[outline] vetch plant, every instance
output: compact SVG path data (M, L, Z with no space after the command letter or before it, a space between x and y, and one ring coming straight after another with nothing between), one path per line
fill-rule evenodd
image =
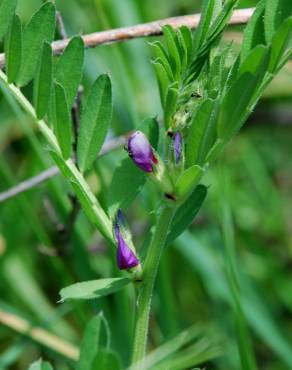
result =
M115 251L115 262L117 271L122 270L119 277L80 282L64 288L60 292L62 301L77 299L96 299L119 291L127 286L135 287L135 305L131 314L135 318L130 369L181 369L190 368L219 355L222 351L216 340L210 344L194 342L196 336L192 327L186 334L189 340L179 336L179 344L174 351L168 349L166 355L148 357L146 352L152 296L156 278L163 250L188 228L200 209L207 194L207 187L200 183L209 166L214 162L227 144L247 120L266 87L291 56L292 5L283 0L261 0L245 30L240 52L236 52L231 44L221 39L236 4L237 0L205 0L199 26L194 33L185 26L175 30L169 26L163 27L163 42L157 41L151 44L154 57L152 63L156 74L163 113L163 120L148 118L128 136L126 147L129 157L120 164L113 175L110 187L107 207L101 205L86 180L109 131L112 114L112 90L110 77L105 74L98 77L90 89L80 115L80 124L74 135L72 127L72 113L82 78L85 45L81 37L77 36L72 38L60 56L54 56L51 44L54 37L56 25L56 11L54 3L47 1L24 27L15 12L17 1L3 0L0 7L0 37L4 37L5 57L5 69L0 71L1 84L13 95L23 109L32 119L46 140L50 154L64 177L69 182L85 213L106 241L107 245ZM155 187L157 201L151 237L144 257L134 242L124 215L147 180ZM80 358L76 368L84 370L103 369L96 364L102 355L111 361L118 355L96 347L102 326L106 324L103 316L99 315L89 323L80 351ZM247 347L247 351L241 350L241 360L250 370L256 367L251 348ZM33 80L33 100L29 100L22 88ZM50 365L38 361L31 369L51 369ZM281 11L273 12L269 10L275 2ZM246 329L244 336L249 337Z

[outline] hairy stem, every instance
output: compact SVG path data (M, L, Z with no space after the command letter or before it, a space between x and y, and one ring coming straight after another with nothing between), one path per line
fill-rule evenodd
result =
M140 288L137 305L134 339L132 359L132 363L134 364L140 361L144 358L146 349L147 338L149 322L149 318L151 303L153 289L161 256L170 224L175 212L175 208L165 206L162 211L157 224L148 252L144 266L143 281Z
M9 90L21 106L29 115L37 125L50 147L52 157L55 161L61 172L70 182L85 212L101 233L111 244L114 244L111 222L99 203L95 196L92 192L83 176L79 171L74 163L71 159L65 160L63 159L61 151L56 138L52 130L47 125L44 120L38 120L36 116L34 108L18 88L14 85L8 83L7 78L4 72L0 70L0 79Z

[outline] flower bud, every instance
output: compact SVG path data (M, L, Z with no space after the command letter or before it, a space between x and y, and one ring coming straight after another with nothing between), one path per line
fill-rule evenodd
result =
M145 172L153 172L153 165L157 165L158 161L150 144L148 140L144 134L140 131L136 131L129 137L127 149L129 154L133 161L139 168Z
M119 269L121 270L126 269L130 269L138 265L139 265L139 261L134 252L127 244L122 234L124 230L126 227L126 223L123 215L121 211L122 210L119 210L116 217L114 227L115 234L118 246L117 249L117 264Z
M174 135L173 138L173 146L174 150L175 164L178 165L180 161L181 157L182 149L182 138L180 132L177 131Z

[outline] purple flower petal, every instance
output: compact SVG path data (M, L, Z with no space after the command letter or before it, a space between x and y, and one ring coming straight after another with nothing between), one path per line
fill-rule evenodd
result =
M176 164L178 164L180 160L181 156L181 151L182 149L181 144L182 140L180 132L177 131L174 136L173 141L174 148L175 160Z
M141 169L146 172L153 172L153 164L157 164L157 159L154 154L153 150L148 140L144 134L139 131L137 131L131 135L128 140L128 151L130 156L136 165Z
M120 233L118 235L118 241L117 258L117 262L119 269L129 269L134 267L138 265L139 261L132 250L130 249L122 237Z
M139 261L134 252L129 247L126 243L122 235L121 230L122 227L122 231L126 226L126 222L123 214L121 210L119 209L116 215L114 226L115 235L117 240L118 245L117 252L117 262L119 269L129 269L138 265Z

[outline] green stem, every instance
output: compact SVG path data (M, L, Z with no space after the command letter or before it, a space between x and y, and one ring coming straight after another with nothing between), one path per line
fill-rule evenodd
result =
M49 128L44 120L38 120L36 116L34 108L22 93L21 90L14 85L8 83L7 78L4 72L0 69L0 78L6 87L11 93L22 107L29 115L37 125L50 146L52 156L61 172L71 183L82 205L85 212L97 227L101 233L111 244L115 244L112 233L112 226L110 220L100 205L94 194L92 192L83 176L79 171L74 163L71 159L65 160L63 159L61 150L53 131Z
M153 289L161 256L170 224L175 212L175 208L165 206L162 211L157 224L149 249L144 266L143 278L138 297L135 327L132 362L134 364L140 361L144 358L146 349L147 338L149 322L149 318L151 303Z

